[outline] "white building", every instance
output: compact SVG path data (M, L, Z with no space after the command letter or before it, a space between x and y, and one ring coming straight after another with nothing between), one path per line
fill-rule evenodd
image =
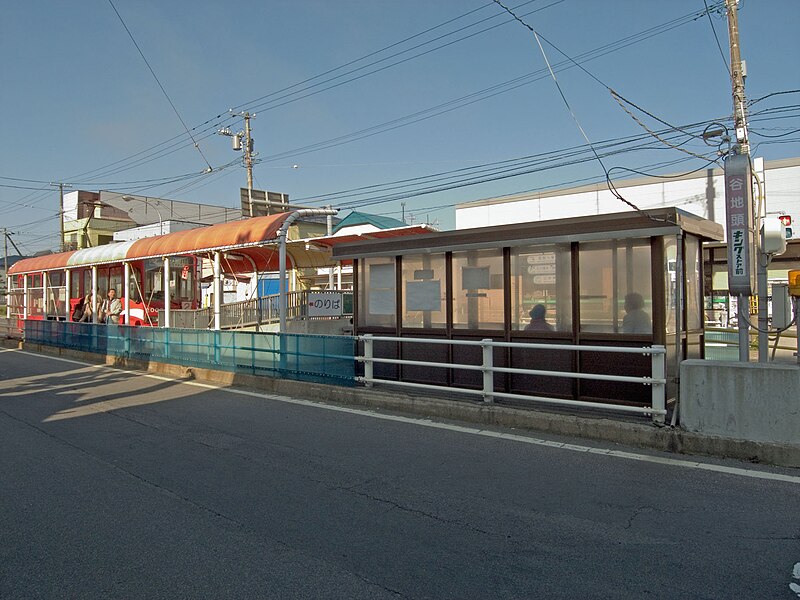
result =
M474 201L456 205L456 229L466 229L478 227L619 212L627 206L612 194L605 182L583 186ZM689 175L641 178L615 181L615 187L624 198L640 208L677 207L721 224L725 224L724 177L722 169L714 168ZM800 157L773 161L754 160L755 172L762 184L767 201L767 215L789 214L795 224L800 220Z

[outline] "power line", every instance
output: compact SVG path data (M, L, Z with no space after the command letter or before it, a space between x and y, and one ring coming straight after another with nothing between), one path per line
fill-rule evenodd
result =
M198 151L206 164L208 169L212 168L193 136L170 97L163 86L125 22L116 8L112 0L107 0L116 14L145 63L150 71L167 100L189 136L191 137L195 147Z
M731 70L724 52L721 45L714 25L711 16L711 11L708 6L706 0L702 0L706 9L706 14L714 36L718 48L722 59L729 77L732 77Z

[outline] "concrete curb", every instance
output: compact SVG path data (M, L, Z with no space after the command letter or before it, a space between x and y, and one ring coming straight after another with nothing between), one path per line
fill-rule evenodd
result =
M4 340L3 346L93 363L215 384L220 386L241 387L265 393L295 397L321 402L394 411L404 414L549 433L615 443L636 447L683 454L705 455L787 467L800 467L800 444L775 444L700 434L667 427L660 428L647 424L593 416L581 416L478 402L411 395L391 388L381 389L337 386L294 381L163 363L139 361L35 344L24 344L15 340Z

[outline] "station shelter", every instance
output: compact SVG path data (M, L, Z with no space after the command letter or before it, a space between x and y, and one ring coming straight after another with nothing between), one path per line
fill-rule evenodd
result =
M417 236L339 244L332 249L333 260L354 262L354 333L427 339L518 341L522 347L494 348L494 366L504 367L645 376L650 372L650 356L559 349L525 348L525 344L613 346L665 346L667 350L668 397L675 395L680 360L704 357L703 268L702 243L723 240L723 226L676 208L657 209L431 233ZM637 404L649 402L651 390L634 383L501 373L495 373L495 390L583 400L598 400ZM374 357L439 363L480 364L480 347L384 341L374 343ZM432 369L419 365L375 364L376 376L419 383L480 389L482 373L463 369Z

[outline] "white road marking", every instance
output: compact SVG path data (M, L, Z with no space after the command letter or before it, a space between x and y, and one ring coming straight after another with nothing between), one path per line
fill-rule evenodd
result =
M800 484L800 476L796 476L735 467L698 462L590 446L571 444L520 435L432 421L426 418L417 418L383 414L368 410L328 404L319 402L214 385L195 381L188 381L164 376L112 367L104 364L86 363L71 359L11 349L22 354L94 368L106 368L133 375L146 377L162 381L176 382L181 384L230 394L241 395L327 410L358 415L366 417L467 434L565 450L692 469L702 470L744 477Z
M794 579L800 579L800 561L794 565L792 575ZM790 590L795 593L800 597L800 585L793 582L789 584Z

